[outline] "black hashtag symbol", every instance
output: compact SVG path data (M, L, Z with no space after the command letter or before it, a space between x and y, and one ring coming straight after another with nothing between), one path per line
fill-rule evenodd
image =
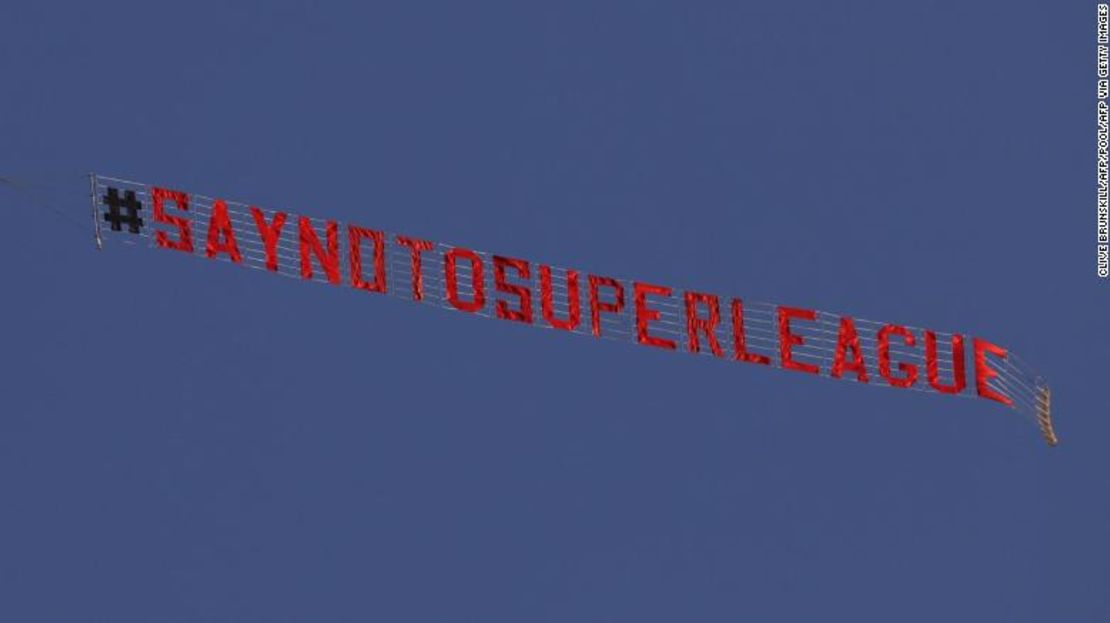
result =
M109 187L106 194L102 198L102 202L109 207L103 219L111 224L111 231L122 231L121 224L127 224L129 232L135 234L140 233L144 220L137 215L142 208L142 203L137 200L134 191L128 190L124 192L124 198L120 198L118 190L113 187ZM126 211L126 215L121 214L121 208Z

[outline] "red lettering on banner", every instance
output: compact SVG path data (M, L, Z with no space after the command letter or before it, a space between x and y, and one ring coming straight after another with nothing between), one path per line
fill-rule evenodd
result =
M620 313L624 307L624 289L620 282L612 278L590 274L588 278L589 286L589 300L591 315L591 324L592 332L595 337L600 337L601 333L600 312ZM613 289L615 301L611 303L599 301L599 286L605 286Z
M410 268L412 276L412 292L414 301L421 301L423 297L422 260L422 253L431 249L435 246L431 241L407 237L398 235L396 238L397 243L410 249Z
M174 226L178 231L178 236L176 240L171 240L165 231L156 231L156 243L159 247L191 253L194 249L192 241L190 220L186 217L166 215L164 201L169 200L174 202L179 210L184 211L188 210L189 199L186 193L158 187L151 187L151 192L153 203L153 214L156 222Z
M899 370L903 372L904 376L898 377L893 376L891 372L891 363L889 351L890 345L890 335L899 335L906 346L911 347L915 346L915 339L913 334L903 326L888 324L880 329L877 334L878 344L877 348L878 354L880 375L892 386L902 388L910 387L917 381L918 370L916 365L903 362L898 363Z
M794 319L813 321L816 317L815 310L779 306L777 311L778 321L780 354L781 366L785 369L795 370L818 375L819 369L816 365L794 361L793 356L793 347L805 344L804 338L791 332L790 321Z
M699 331L705 334L711 352L718 357L723 357L723 351L717 339L715 332L720 320L720 310L719 301L716 295L690 291L684 293L688 343L688 350L693 353L700 353ZM697 307L699 303L709 307L709 318L700 318L697 314Z
M840 320L837 344L834 353L834 358L830 373L833 378L840 378L845 371L855 371L858 382L868 383L868 376L857 332L854 323L850 317L844 316ZM848 350L852 351L851 361L846 361L845 356Z
M445 255L446 294L449 301L455 308L466 312L473 313L481 309L485 302L482 259L471 250L463 248L452 248ZM468 260L471 264L471 275L473 299L469 301L463 301L458 297L457 276L457 262L460 257Z
M323 269L329 282L333 284L339 284L341 280L339 270L338 234L337 223L329 219L326 223L326 229L327 251L322 247L309 218L302 215L299 219L299 240L301 271L301 276L305 279L313 279L313 273L310 258L310 252L317 258Z
M226 203L222 200L216 200L212 205L212 210L208 227L206 247L206 254L208 258L212 258L221 252L226 252L234 263L240 263L242 259L236 240L232 224L230 220Z
M988 366L986 354L989 353L1005 359L1007 355L1006 349L979 338L973 338L973 349L975 368L977 393L981 397L997 401L1011 407L1013 403L1011 398L992 389L989 384L990 379L999 376L997 372Z
M948 394L957 394L963 391L966 385L964 356L963 337L958 334L953 334L951 340L952 359L953 369L953 381L951 385L944 385L939 382L939 368L937 354L936 336L934 332L925 329L927 379L930 384L937 392Z
M515 270L521 279L530 279L530 267L528 261L493 255L495 289L499 292L515 295L519 301L517 309L511 309L505 300L496 300L496 313L498 318L529 324L533 323L532 301L530 289L520 285L511 284L506 281L505 268L510 267Z
M296 215L296 232L284 233L289 214L197 195L199 206L191 206L192 196L186 192L93 175L91 180L96 221L106 229L145 238L154 246L255 267L263 264L269 272L300 276L340 284L347 269L353 289L403 295L403 276L393 274L409 249L413 301L424 300L422 257L430 251L434 306L581 333L610 338L676 351L683 342L689 352L808 373L840 379L853 374L859 383L869 384L877 369L879 384L944 394L971 395L973 373L975 395L1033 415L1050 446L1058 442L1051 419L1051 394L1043 379L1011 358L1006 348L974 336L971 361L966 356L964 335L939 332L948 352L940 353L936 331L863 320L817 310L747 301L747 319L742 299L587 273L589 323L585 317L578 271L538 264L538 280L530 261L399 235L345 223ZM731 312L732 356L724 351L727 329L721 326ZM492 294L485 293L485 260L490 260ZM346 251L338 237L340 224L347 229ZM259 238L251 230L245 212L250 211ZM149 208L147 230L138 210ZM563 270L562 279L554 284L552 270ZM832 340L832 318L837 318L836 339ZM685 313L685 337L677 316ZM627 299L627 287L633 287L632 306ZM98 248L103 241L99 226L96 239ZM150 193L139 204L138 192ZM542 320L534 314L538 302ZM605 317L609 334L602 334Z
M551 268L546 265L540 265L541 311L544 319L551 327L562 330L571 331L576 329L580 323L580 301L578 289L578 275L577 271L569 269L565 271L566 292L568 316L567 320L562 320L555 317L554 311L551 272Z
M380 231L348 225L350 277L352 286L357 289L361 289L373 292L385 293L387 289L386 278L384 234ZM374 247L373 254L374 278L372 282L365 281L363 277L361 247L361 242L365 239L372 240Z
M764 355L748 352L746 348L746 338L744 326L744 317L743 304L741 299L733 298L731 301L731 316L733 332L734 358L739 361L763 365L770 365L770 358Z
M260 236L263 241L266 255L266 265L267 269L274 272L278 272L277 244L287 217L286 213L280 212L275 213L272 224L267 224L264 212L257 207L251 206L250 209Z
M676 349L676 341L650 335L648 331L648 322L660 320L660 310L648 308L646 298L648 294L667 297L671 297L672 289L668 287L638 282L634 282L634 304L636 321L637 339L639 343L669 350Z

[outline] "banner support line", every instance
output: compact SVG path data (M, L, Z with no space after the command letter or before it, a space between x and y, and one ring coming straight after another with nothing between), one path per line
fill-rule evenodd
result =
M1051 417L1051 395L1049 387L1041 387L1039 399L1036 405L1036 414L1038 422L1045 440L1050 447L1058 445L1058 439L1055 433Z
M103 245L100 224L97 218L96 185L96 177L95 173L89 173L91 212L94 228L94 238L98 250L103 250Z

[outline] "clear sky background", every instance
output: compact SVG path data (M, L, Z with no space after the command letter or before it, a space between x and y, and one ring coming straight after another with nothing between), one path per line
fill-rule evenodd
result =
M1095 4L1087 2L794 2L570 3L468 2L212 4L16 3L0 19L0 174L43 181L56 214L2 188L4 292L0 324L0 620L37 621L1110 621L1110 500L1106 487L1110 284L1094 277ZM992 402L870 388L492 321L137 247L93 248L84 174L91 170L616 275L979 335L1017 351L1052 383L1061 446L1049 450L1031 423Z

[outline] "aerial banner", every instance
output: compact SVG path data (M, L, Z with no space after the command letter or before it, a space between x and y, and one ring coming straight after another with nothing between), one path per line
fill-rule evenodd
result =
M735 295L689 290L651 282L620 278L429 240L414 234L390 232L362 223L347 223L275 210L156 185L92 174L90 184L97 243L120 240L304 280L315 281L495 319L668 350L699 354L745 365L776 367L807 376L823 376L859 384L988 400L1031 417L1051 446L1057 443L1050 415L1050 391L1045 381L1005 347L977 337L780 304L752 301Z

